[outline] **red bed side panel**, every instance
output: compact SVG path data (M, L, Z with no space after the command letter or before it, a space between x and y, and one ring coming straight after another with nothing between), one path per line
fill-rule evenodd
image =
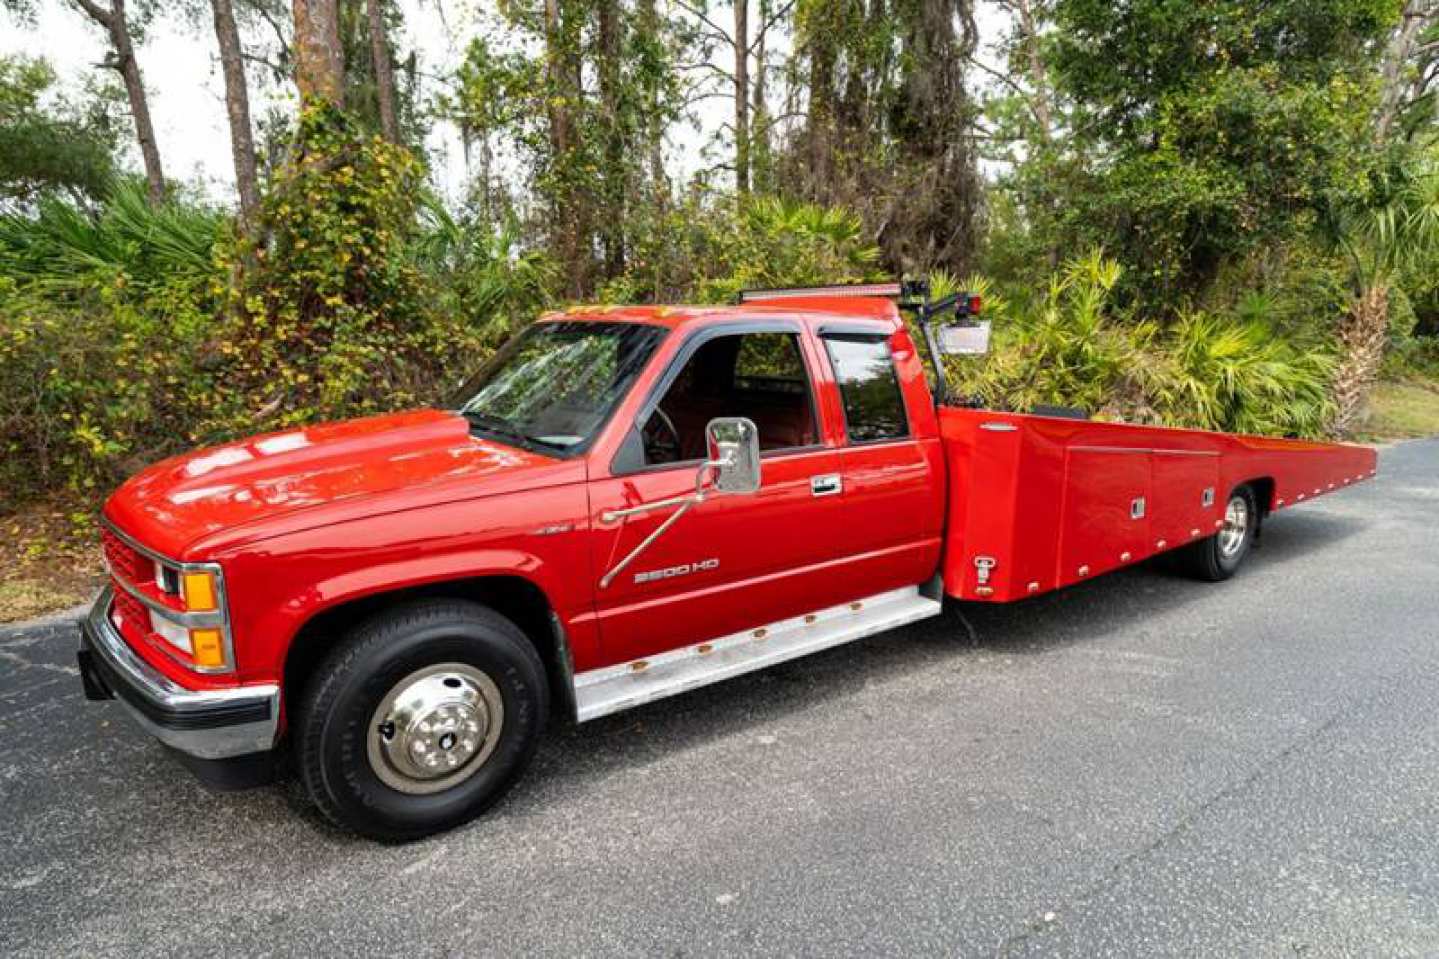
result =
M1253 484L1260 491L1265 512L1285 509L1376 475L1377 455L1370 447L947 408L940 410L940 424L950 480L943 579L948 594L969 600L1006 602L1042 593L1146 558L1213 534L1220 524L1229 492L1243 483Z

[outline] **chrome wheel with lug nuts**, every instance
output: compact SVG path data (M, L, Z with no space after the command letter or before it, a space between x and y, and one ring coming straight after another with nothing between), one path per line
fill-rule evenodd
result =
M446 663L424 668L402 679L374 712L368 746L368 760L377 777L394 789L411 794L429 794L451 788L473 775L491 755L502 731L505 710L499 689L489 676L465 663Z
M1250 514L1249 501L1244 495L1234 495L1227 505L1222 528L1218 537L1218 545L1221 555L1227 558L1236 556L1247 544Z
M336 645L307 678L294 709L291 733L298 776L321 812L338 825L384 841L416 839L467 822L498 800L514 783L532 758L549 711L546 671L533 642L511 621L479 603L455 599L426 599L403 603L360 624Z
M1218 529L1212 535L1190 544L1182 554L1184 563L1192 574L1198 578L1210 581L1221 581L1231 577L1252 549L1261 519L1259 504L1253 488L1246 484L1235 488L1227 500L1223 516L1217 519Z

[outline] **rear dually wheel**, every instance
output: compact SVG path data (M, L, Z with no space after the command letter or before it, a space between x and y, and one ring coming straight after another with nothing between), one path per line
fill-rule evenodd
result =
M1187 548L1187 565L1195 577L1214 582L1222 581L1232 577L1253 547L1260 521L1259 507L1254 491L1246 485L1234 489L1227 501L1221 527L1215 534L1192 544Z

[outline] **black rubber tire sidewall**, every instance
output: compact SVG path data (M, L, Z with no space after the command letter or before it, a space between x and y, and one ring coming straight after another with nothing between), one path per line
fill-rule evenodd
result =
M301 708L297 756L302 779L321 810L336 823L377 839L411 840L456 826L479 815L505 793L533 756L548 710L544 669L533 649L516 627L488 609L467 603L443 602L414 606L368 623L321 665ZM405 794L385 784L370 767L366 740L374 709L401 679L419 669L441 662L466 662L484 671L499 687L505 711L499 742L480 770L453 788L430 795Z
M1192 544L1190 556L1192 572L1201 579L1218 582L1231 578L1242 564L1252 549L1261 519L1255 494L1248 486L1239 486L1225 499L1225 510L1234 497L1241 496L1246 500L1249 511L1249 523L1243 547L1231 557L1223 556L1219 543L1220 537L1218 533Z

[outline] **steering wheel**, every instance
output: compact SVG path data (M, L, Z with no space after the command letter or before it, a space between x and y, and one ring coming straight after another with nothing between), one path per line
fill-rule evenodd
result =
M656 406L643 431L643 437L646 454L646 461L653 464L660 463L678 462L682 460L682 443L680 434L670 417L661 407Z

